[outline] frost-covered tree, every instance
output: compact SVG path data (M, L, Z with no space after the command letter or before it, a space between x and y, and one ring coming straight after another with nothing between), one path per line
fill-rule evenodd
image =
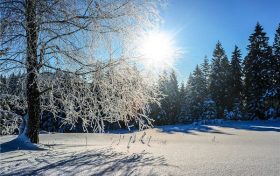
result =
M7 79L6 76L2 75L0 75L0 94L4 94L7 93L8 87L7 83Z
M236 45L232 54L230 65L230 73L228 76L229 82L228 86L229 90L230 100L228 110L231 111L236 110L237 106L236 108L237 105L240 106L242 105L242 96L241 98L243 88L242 77L241 57L241 52L240 50ZM242 107L239 107L240 111L241 110L240 108Z
M181 109L180 106L180 94L178 86L177 76L174 70L172 70L169 77L168 89L167 100L169 103L170 104L168 112L169 112L169 120L171 124L172 124L176 123L180 114Z
M265 92L271 88L271 82L272 78L270 74L272 70L272 52L268 42L268 38L263 30L262 26L258 23L257 24L254 32L249 38L248 53L244 60L244 65L245 87L244 86L245 91L244 93L245 97L246 109L249 114L250 118L257 117L263 119L265 118L264 113L265 109L264 100L264 96Z
M232 96L230 90L232 88L230 84L231 70L229 61L227 57L223 57L221 61L220 79L221 83L221 88L219 89L222 89L220 93L221 93L219 97L220 101L220 105L221 109L228 109L228 110L232 108L232 104L231 97Z
M192 103L191 100L192 102L192 97L191 92L192 88L193 76L191 72L187 80L187 82L185 88L185 96L184 101L182 105L181 112L180 121L183 122L188 122L192 120L191 108L190 108Z
M229 94L228 93L228 82L229 70L230 70L229 66L229 62L226 55L221 43L218 41L214 50L213 55L211 66L210 77L210 81L209 90L211 94L212 99L216 102L217 106L217 111L218 117L222 118L224 110L228 105Z
M203 71L204 78L206 81L206 85L207 89L209 89L210 77L210 66L209 61L207 57L208 56L205 56L203 62L200 67L201 67L202 73ZM209 93L208 91L207 94Z
M188 119L193 120L199 120L201 116L202 112L202 107L204 102L207 98L207 86L206 82L207 82L204 74L199 66L197 65L193 73L191 74L187 83L186 94L186 99L185 106L188 118Z
M116 64L119 58L130 58L128 50L132 45L131 39L143 31L151 27L158 22L158 5L156 1L136 0L125 0L115 1L107 0L97 1L87 0L83 1L75 0L70 1L66 0L3 0L0 4L1 13L0 18L1 25L0 56L0 72L16 72L22 69L25 73L26 98L28 109L27 109L29 118L27 123L26 135L32 143L38 143L39 125L41 113L43 110L41 106L41 96L45 93L52 92L52 85L40 87L39 80L43 80L42 73L47 72L56 73L57 71L68 73L73 77L84 76L90 73L97 71L96 60L100 59L113 58L114 63L102 62L101 69L106 68ZM73 114L77 112L73 105L76 100L84 96L74 98L73 103L65 104L63 107ZM75 84L77 89L81 84ZM56 79L61 77L55 74Z
M280 115L280 107L279 103L280 97L280 70L279 72L280 64L280 25L279 25L277 30L276 31L272 48L272 57L268 59L267 58L265 63L264 61L265 67L263 70L263 74L266 81L266 88L262 98L264 101L264 114L266 118L274 118Z
M160 102L161 106L153 109L153 114L152 112L153 119L155 119L157 124L173 124L178 122L179 117L181 113L181 104L182 98L180 97L181 93L178 87L178 83L176 74L174 70L170 70L169 72L166 70L160 75L159 80L159 90L160 90L162 94Z
M275 97L274 95L275 104L279 103L278 104L278 107L276 104L275 107L277 114L277 116L280 116L280 102L279 104L280 96L280 61L280 24L279 24L275 34L273 45L272 50L273 48L273 64L272 64L274 71L274 76L273 88L276 92Z
M178 117L178 121L182 122L183 120L182 121L182 116L183 116L185 115L184 110L186 95L186 90L184 82L182 82L179 88L179 98L180 104L179 102L180 106L179 104L180 108L180 112Z
M104 132L104 127L106 122L112 123L119 122L124 122L126 126L130 127L132 121L139 125L139 129L142 129L148 126L151 126L151 120L148 116L150 109L148 105L154 103L158 103L157 98L159 94L157 86L153 84L146 78L132 65L123 60L120 64L111 68L102 69L101 65L97 63L97 71L91 74L88 79L92 81L88 81L78 76L65 74L64 72L59 73L62 78L49 79L48 82L52 82L55 86L52 91L45 94L42 107L52 113L54 117L63 119L63 123L75 127L80 122L84 131L88 131L88 126L91 130L99 132ZM127 76L128 73L131 76Z
M208 99L204 101L203 104L202 108L202 112L201 116L202 120L208 120L215 119L217 116L216 105L214 101L210 99Z

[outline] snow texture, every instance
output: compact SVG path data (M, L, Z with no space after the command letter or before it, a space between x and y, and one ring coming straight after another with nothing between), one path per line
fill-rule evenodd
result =
M1 136L1 152L0 175L46 175L50 176L57 175L161 175L205 175L209 176L226 175L263 175L278 176L280 172L279 164L280 160L279 150L280 142L280 121L271 121L231 122L218 123L215 125L205 125L199 124L168 126L162 126L140 132L121 134L92 134L70 133L40 134L40 141L42 150L26 150L22 148L18 149L12 148L17 142L11 143L8 142L16 136Z

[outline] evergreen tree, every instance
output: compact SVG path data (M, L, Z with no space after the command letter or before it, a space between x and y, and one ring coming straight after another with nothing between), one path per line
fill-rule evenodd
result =
M274 71L273 79L274 97L273 99L276 105L275 105L277 116L280 116L280 80L280 24L279 24L275 34L275 36L272 49L273 51L273 62L272 66Z
M226 103L228 99L228 92L227 88L228 80L229 62L226 55L224 50L220 42L218 41L214 50L213 55L211 66L210 77L210 82L209 89L212 98L217 105L217 114L219 118L223 117L223 113L225 108L227 105Z
M180 97L179 93L177 77L175 72L173 69L170 74L168 86L168 94L167 99L169 103L170 104L168 113L169 121L172 124L176 123L180 114L181 109L180 106Z
M246 108L249 114L249 118L257 117L263 119L265 118L264 113L265 109L264 108L264 102L263 97L266 91L271 88L271 80L270 76L272 63L272 52L271 48L268 43L268 38L263 30L262 26L258 23L257 24L254 32L249 38L250 45L249 43L248 48L248 54L245 58L244 63L245 87L245 94Z
M275 73L274 77L275 85L279 92L278 92L280 95L280 23L277 30L276 30L273 46L273 57L274 55L273 64L274 67L273 67L275 71L274 73Z
M191 109L193 102L192 90L193 82L193 78L194 80L192 73L189 74L191 75L189 75L185 89L186 95L185 99L184 103L185 101L182 111L183 115L184 113L183 120L185 122L189 122L193 120L192 113L192 107Z
M228 59L226 56L221 59L221 63L220 78L221 88L220 103L221 110L225 110L225 109L229 110L232 109L232 105L230 91L231 88L230 83L230 64Z
M206 81L207 92L207 96L209 93L209 87L210 81L209 83L210 79L210 66L209 61L206 55L205 57L202 64L201 65L201 69L203 73L205 81Z
M22 91L22 79L21 81L22 74L20 73L17 74L13 73L8 77L7 83L8 85L8 93L12 95L20 95L18 94L22 93L23 89Z
M4 75L0 75L0 94L3 94L7 93L7 80L5 76Z
M152 111L152 115L153 119L155 119L157 124L163 125L164 124L173 124L178 122L179 117L181 110L181 101L180 92L178 87L178 83L176 74L174 70L173 69L169 75L165 70L163 73L160 77L159 82L159 86L161 93L162 91L163 96L160 102L162 106L158 107L154 107Z
M208 120L215 119L217 117L216 106L215 102L211 99L208 99L204 101L202 111L202 119L204 120Z
M180 112L178 118L178 122L182 123L183 121L184 123L185 112L184 107L185 109L185 105L186 93L185 86L183 82L182 82L179 89L179 94L180 106L179 104L180 108Z
M279 61L280 55L280 23L276 31L273 45L273 53L275 57L276 55Z
M169 105L167 101L168 92L167 89L168 80L167 76L167 72L165 71L163 71L163 73L159 75L158 83L159 89L162 94L161 100L160 103L160 107L156 104L152 104L151 107L151 111L150 116L155 120L155 124L158 125L167 124L167 109Z
M229 108L230 111L237 111L238 108L240 110L242 103L241 95L243 87L242 82L242 76L241 57L241 52L240 50L236 45L232 54L230 67L230 73L229 77L230 81L229 88L230 88L230 92L229 94L231 98L231 104ZM237 106L239 107L236 107Z
M188 109L189 115L192 119L193 120L200 120L200 119L202 112L202 108L204 101L207 97L207 89L206 80L204 75L202 71L198 65L197 65L193 73L188 82L188 101L187 99L188 105Z

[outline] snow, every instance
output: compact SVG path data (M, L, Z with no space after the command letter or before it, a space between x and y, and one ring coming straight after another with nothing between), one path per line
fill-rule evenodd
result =
M131 133L116 134L116 132L103 134L83 133L68 133L40 134L40 141L42 150L25 150L9 148L9 141L16 138L16 136L1 136L1 152L0 175L83 175L211 175L276 175L280 175L280 169L279 165L280 161L280 120L267 121L235 122L231 121L210 125L195 124L187 125L177 125L161 126L143 131Z

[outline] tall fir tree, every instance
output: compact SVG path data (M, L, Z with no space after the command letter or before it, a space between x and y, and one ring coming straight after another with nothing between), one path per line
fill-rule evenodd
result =
M8 90L7 84L7 80L5 76L1 74L0 77L0 94L4 94L7 93L7 88Z
M271 86L270 71L272 65L271 60L272 62L272 52L271 48L268 43L268 38L263 30L263 28L258 22L253 33L249 38L249 44L247 48L248 50L248 55L245 57L244 62L245 90L244 94L246 103L246 109L250 118L257 117L261 119L265 119L266 118L264 114L265 109L264 105L264 101L263 97L265 93Z
M241 55L241 51L236 45L232 54L230 66L230 73L229 78L230 82L229 87L231 99L231 107L229 110L233 112L233 117L231 117L235 119L239 119L241 118L242 102L242 92L243 88L242 77Z
M188 106L189 117L193 120L201 120L200 118L202 114L202 107L204 102L207 97L207 89L206 80L204 75L200 67L197 65L193 73L188 82Z
M161 106L159 107L153 106L151 116L156 120L156 124L161 124L159 125L168 124L173 124L178 122L179 117L181 110L181 101L180 92L178 87L178 83L176 74L174 70L173 70L169 73L166 71L164 71L159 80L159 88L163 95L161 100L160 102Z
M221 59L220 82L221 82L221 93L220 98L221 105L220 103L221 110L226 111L224 110L228 111L230 109L232 109L232 105L230 91L231 88L230 83L230 63L227 57L228 56L226 56ZM227 114L223 114L223 116L221 117L223 117Z
M222 118L224 114L223 113L227 105L228 93L227 86L228 82L228 78L229 62L226 55L221 43L218 41L214 50L213 55L211 66L210 77L210 81L209 90L211 94L212 99L213 99L217 106L217 114L219 118Z
M241 51L236 45L232 54L230 66L230 75L231 83L230 81L231 91L231 95L233 99L241 99L242 87L242 75L241 58Z
M273 96L274 104L276 111L276 115L279 116L280 116L280 22L279 24L275 34L272 50L273 50L273 64L272 64L274 71L273 79L273 83L274 91L275 91Z
M280 90L280 25L279 23L278 29L276 31L274 40L273 45L273 58L274 56L273 62L273 66L275 67L273 67L275 71L274 80L275 82L274 83L277 89L280 91L279 88ZM280 95L280 92L279 93Z
M172 70L169 77L168 90L168 95L167 99L170 105L169 107L168 114L169 119L169 123L172 124L176 123L180 114L181 109L180 106L180 98L178 84L177 76L174 70Z
M193 102L193 98L192 91L193 87L192 89L194 79L192 73L190 73L190 74L187 81L185 89L186 95L185 94L185 99L182 111L183 117L182 117L184 122L188 122L192 121L192 107L191 109Z
M186 91L184 82L182 82L179 89L179 94L180 106L179 104L180 108L180 112L178 118L178 122L182 123L183 122L184 122L185 113L184 109L185 107Z
M168 76L166 70L164 70L159 76L158 83L159 89L162 94L160 104L160 108L158 105L154 104L152 104L151 115L151 117L155 120L155 124L158 125L168 124L167 123L168 119L167 115L168 111L169 103L167 100L168 92Z
M205 81L206 81L207 93L206 92L207 96L209 96L209 87L210 81L209 83L210 79L210 66L209 61L207 57L208 56L205 56L202 64L201 65L201 69L203 73Z

